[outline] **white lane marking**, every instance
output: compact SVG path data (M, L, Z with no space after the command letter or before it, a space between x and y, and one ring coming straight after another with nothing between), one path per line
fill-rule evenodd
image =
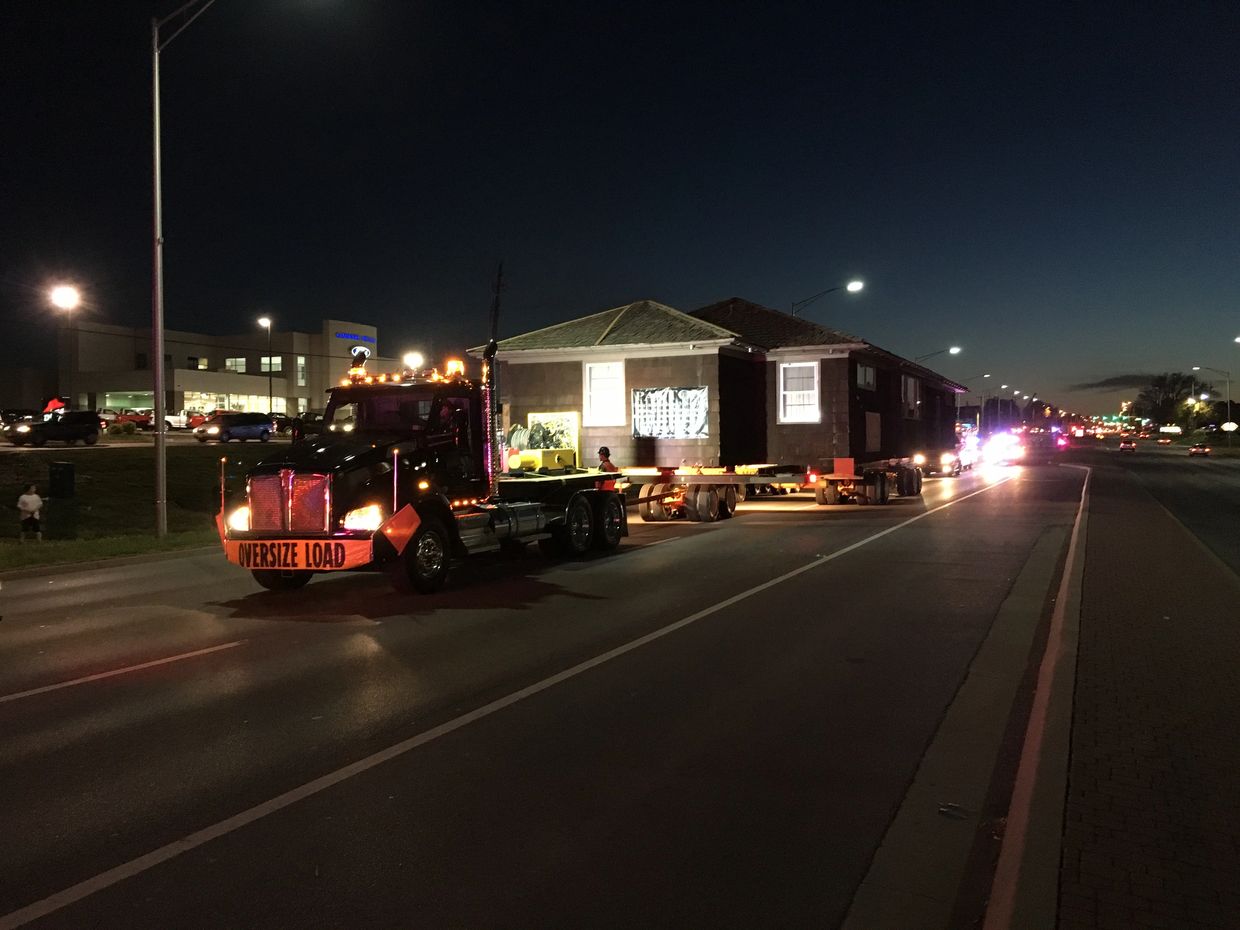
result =
M86 683L109 678L149 668L171 663L236 647L242 644L245 640L231 642L154 660L114 670L92 674L75 679L0 696L0 704Z
M992 884L991 896L986 911L983 930L1004 930L1013 926L1016 893L1027 846L1026 841L1044 738L1046 734L1052 685L1064 651L1063 641L1069 590L1073 575L1083 516L1086 510L1092 469L1087 466L1066 465L1071 468L1084 468L1086 474L1048 632L1047 643L1039 669L1030 713L1009 807L1006 826Z
M544 679L286 792L208 827L204 828L1 917L0 930L13 930L226 835L477 721L690 625L697 621L858 549L941 510L1000 486L1016 476L1011 476L979 490L950 501L712 605L668 625Z

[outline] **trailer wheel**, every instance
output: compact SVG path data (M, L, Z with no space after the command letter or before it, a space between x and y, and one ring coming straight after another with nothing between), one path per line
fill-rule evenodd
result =
M819 483L815 487L815 499L817 504L822 505L835 505L841 503L841 497L839 487L835 482L829 481L824 481L820 479Z
M596 550L609 551L618 547L622 538L624 515L621 503L615 495L607 494L600 498L596 506L593 545Z
M701 520L697 507L697 497L699 486L695 485L690 485L684 489L683 498L684 515L686 520L693 522L697 522Z
M731 485L727 485L720 489L718 496L718 518L721 520L730 518L734 515L738 500L737 486Z
M911 496L915 494L916 482L916 474L914 469L907 468L903 468L898 472L897 483L897 491L900 496Z
M438 521L432 518L426 518L421 523L400 559L390 564L388 571L392 583L402 592L411 589L424 594L433 593L442 587L448 576L450 560L450 543L446 532Z
M638 511L641 518L644 522L662 522L668 520L668 514L662 500L648 500L664 492L665 485L655 484L642 484L639 490L638 498L639 502Z
M282 570L252 570L252 576L259 585L270 591L288 591L297 590L305 586L313 575L312 571L283 571Z
M913 496L920 496L922 492L923 480L923 474L920 468L914 470L915 472L915 486L913 492ZM959 476L959 471L957 468L956 476Z
M567 510L563 526L554 528L553 535L558 536L565 551L572 556L580 556L589 550L594 536L594 517L588 501L579 494L571 501Z
M734 487L736 494L736 498L737 502L742 502L746 500L748 495L748 488L746 484L735 485Z
M881 505L886 505L889 501L889 487L886 472L877 472L874 476L874 503Z
M720 499L718 490L711 486L696 486L696 492L693 496L695 505L696 518L702 522L714 522L720 518ZM688 492L685 499L688 500Z

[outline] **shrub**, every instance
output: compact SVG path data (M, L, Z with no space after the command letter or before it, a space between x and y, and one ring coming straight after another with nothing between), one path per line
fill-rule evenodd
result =
M137 432L137 427L135 423L131 421L126 421L120 425L121 431L126 435L133 435Z
M110 423L107 427L106 431L108 435L114 436L121 435L123 431L122 429L122 425L117 423Z

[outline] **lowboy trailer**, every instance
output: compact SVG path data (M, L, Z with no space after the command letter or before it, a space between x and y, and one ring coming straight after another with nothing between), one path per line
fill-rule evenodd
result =
M711 522L732 517L739 502L763 490L798 491L813 490L817 504L887 504L892 496L919 496L922 488L922 472L912 458L879 460L856 465L852 458L834 458L830 469L768 464L730 467L625 468L622 479L639 488L636 504L639 517L645 522L660 522L680 517L695 522Z

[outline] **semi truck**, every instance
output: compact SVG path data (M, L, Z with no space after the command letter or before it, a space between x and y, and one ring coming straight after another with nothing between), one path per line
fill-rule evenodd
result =
M231 486L221 458L219 536L228 560L251 571L256 582L270 591L300 589L317 572L383 571L398 589L429 593L443 587L454 559L536 541L546 554L574 556L615 549L628 533L625 500L612 474L569 466L502 470L493 403L495 336L484 355L481 382L467 379L462 361L449 361L442 373L437 369L371 374L361 356L329 394L323 431L266 458Z

